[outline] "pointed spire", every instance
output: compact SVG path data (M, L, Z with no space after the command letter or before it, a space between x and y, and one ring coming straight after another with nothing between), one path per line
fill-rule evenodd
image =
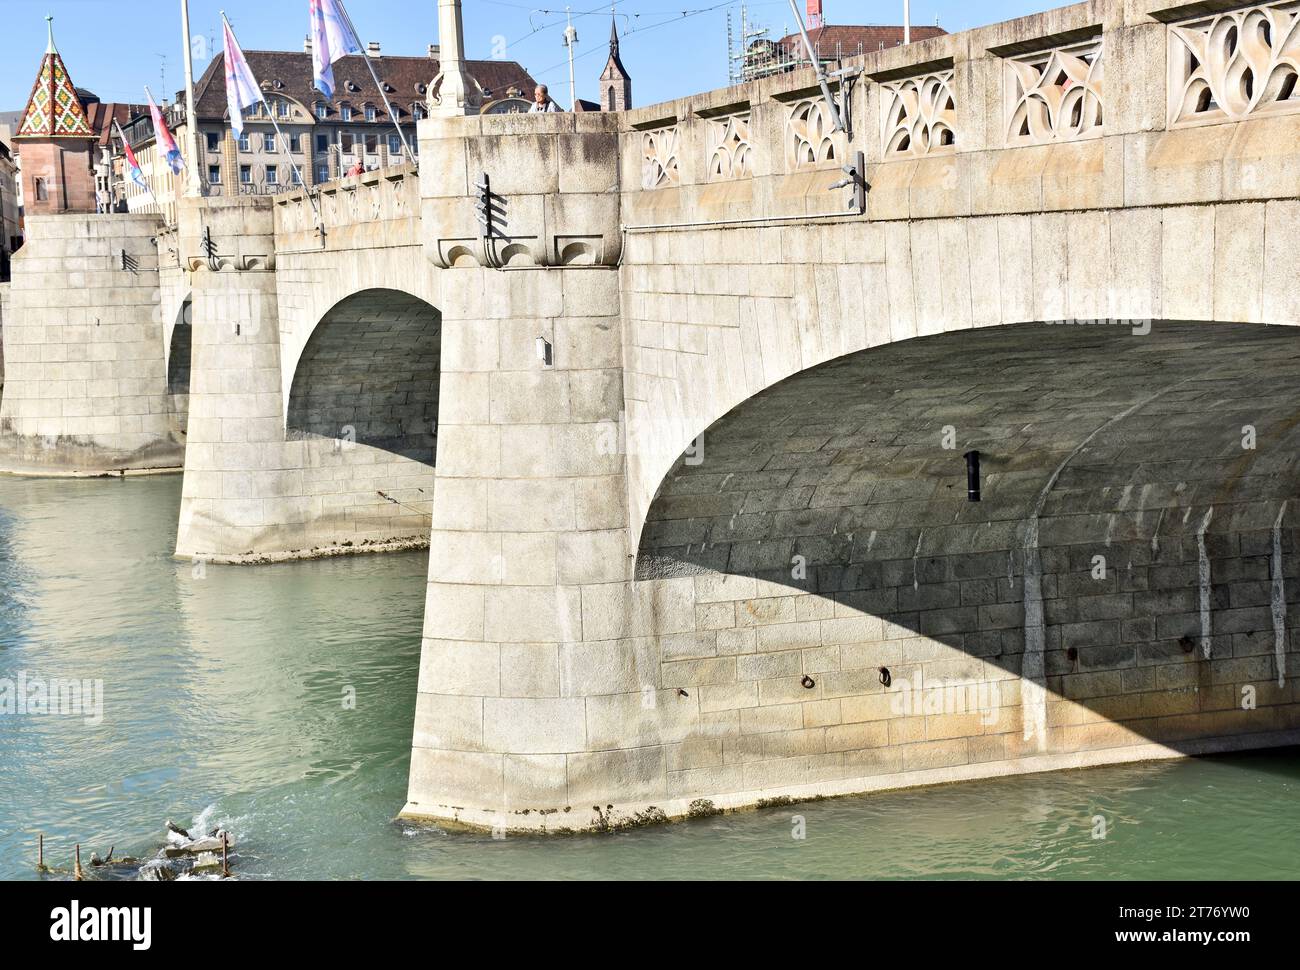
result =
M617 31L615 14L611 11L611 30L610 49L611 55L617 57L619 53L619 39Z
M54 43L52 27L53 16L47 16L49 43L15 138L95 138L80 98Z

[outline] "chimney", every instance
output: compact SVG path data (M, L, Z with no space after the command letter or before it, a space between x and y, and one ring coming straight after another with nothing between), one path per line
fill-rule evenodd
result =
M304 53L311 53L313 49L312 41L310 35L306 35L305 38L303 48Z
M367 46L367 53L369 57L376 58L380 56L381 50L381 43L376 41L370 41Z
M440 45L436 44L430 44L428 47L428 57L435 60L440 58Z

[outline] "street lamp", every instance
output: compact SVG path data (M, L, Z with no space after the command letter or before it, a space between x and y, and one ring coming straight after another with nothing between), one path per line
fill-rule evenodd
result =
M571 22L570 12L571 8L566 7L566 18L568 25L564 33L563 43L568 51L568 56L571 96L571 110L576 111L576 86L574 70L574 48L578 42L578 34Z

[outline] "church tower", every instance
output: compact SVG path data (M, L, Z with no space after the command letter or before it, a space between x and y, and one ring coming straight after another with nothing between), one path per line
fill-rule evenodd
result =
M25 212L31 215L67 213L94 213L96 209L93 150L96 139L80 99L54 43L51 17L48 46L34 87L14 140L21 162Z
M601 75L601 111L622 111L632 108L631 79L621 61L619 51L619 38L617 32L616 22L612 17L611 28L610 52L607 64Z

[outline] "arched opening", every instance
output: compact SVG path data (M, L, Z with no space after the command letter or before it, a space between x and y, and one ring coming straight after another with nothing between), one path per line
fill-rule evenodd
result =
M667 475L649 509L635 564L639 581L695 576L697 628L690 657L735 657L737 704L802 705L802 719L783 711L812 752L844 752L845 764L938 764L978 773L977 763L1107 751L1151 742L1181 750L1215 750L1258 745L1245 739L1300 727L1300 707L1292 697L1300 673L1300 330L1229 323L1022 325L943 333L851 354L789 378L734 408ZM980 452L979 502L970 495L965 454ZM933 711L917 680L955 689ZM730 668L709 667L710 677L733 677Z
M171 417L171 430L176 434L185 435L188 427L188 411L192 357L192 298L186 297L173 327L168 352L167 375L167 391Z
M365 445L431 466L435 463L440 359L441 315L433 306L411 295L394 290L372 289L355 294L338 303L321 319L303 351L294 376L287 413L288 437L314 437Z

